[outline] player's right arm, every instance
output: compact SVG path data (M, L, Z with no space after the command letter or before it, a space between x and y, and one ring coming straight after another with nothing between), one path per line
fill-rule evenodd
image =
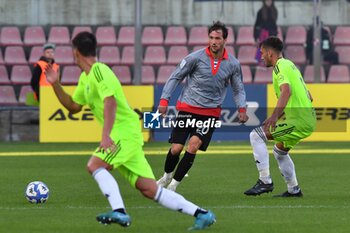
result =
M197 59L191 54L184 58L171 75L165 84L163 89L158 108L159 112L163 115L165 115L167 111L168 103L172 94L176 88L192 71L195 66Z
M75 103L70 95L64 91L64 90L59 82L59 71L57 72L52 69L52 65L48 65L45 71L47 80L52 86L57 97L62 105L71 113L77 113L81 111L82 107L82 105Z

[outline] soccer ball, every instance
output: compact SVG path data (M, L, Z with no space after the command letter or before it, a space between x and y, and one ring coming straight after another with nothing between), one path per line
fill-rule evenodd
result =
M43 182L39 181L33 181L28 184L26 188L25 195L26 199L31 203L37 204L40 203L44 203L48 200L49 194L49 190L47 186Z

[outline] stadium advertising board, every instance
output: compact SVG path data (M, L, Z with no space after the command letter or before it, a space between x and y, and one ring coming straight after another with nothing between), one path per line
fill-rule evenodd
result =
M41 87L41 94L39 95L45 98L41 98L40 107L40 142L97 142L101 140L101 127L95 119L89 108L86 105L81 112L73 115L68 112L59 102L52 88L50 87ZM140 120L142 117L142 109L151 109L153 106L154 97L153 96L154 90L153 86L124 86L123 89L129 103L140 116ZM75 86L67 86L63 88L69 93L71 94L75 91ZM144 141L148 141L150 136L149 130L143 130ZM139 124L143 124L142 119Z
M249 140L249 132L254 128L261 124L261 123L266 117L266 85L246 84L245 88L247 96L247 102L248 106L247 111L249 119L245 124L240 124L238 121L238 112L234 102L231 88L228 88L228 91L222 107L221 118L220 116L221 126L216 129L213 135L213 140ZM147 114L143 116L146 123L143 128L152 128L152 139L156 141L167 141L171 131L171 127L166 124L161 127L157 127L160 125L152 125L152 127L149 124L153 117ZM181 91L182 87L180 85L172 95L169 105L167 116L174 116L178 113L175 108L176 102ZM157 108L163 87L163 85L156 85L154 97L155 108L153 109L153 113L155 113ZM162 117L159 117L160 121L162 121Z
M349 124L350 112L350 84L308 84L307 86L313 97L313 106L314 106L317 118L317 124L315 132L305 140L312 141L350 141L350 128ZM276 105L276 97L272 85L268 85L268 106L272 107Z

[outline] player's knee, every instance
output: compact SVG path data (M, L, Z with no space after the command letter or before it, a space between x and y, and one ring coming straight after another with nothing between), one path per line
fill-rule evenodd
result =
M198 150L202 144L201 138L200 140L197 136L192 136L194 137L191 137L187 147L187 151L190 153L195 154Z
M171 149L172 156L173 155L179 155L182 151L184 146L180 144L172 144Z
M103 162L104 163L100 163L99 160L90 159L87 164L86 168L89 173L92 174L98 169L101 168L103 168L107 170L112 170L113 168L112 166Z
M282 150L275 145L273 149L273 153L276 160L280 160L285 158L284 157L288 154L288 151L286 151Z
M192 154L196 154L201 144L202 143L192 143L192 144L190 143L187 148L187 151Z
M94 174L92 173L96 170L91 162L89 161L86 166L87 171L91 174Z

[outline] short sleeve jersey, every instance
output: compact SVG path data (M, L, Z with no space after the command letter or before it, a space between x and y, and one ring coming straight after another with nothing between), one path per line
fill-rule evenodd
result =
M274 68L273 73L273 85L277 98L280 98L280 86L283 84L288 84L290 87L291 95L287 104L284 110L286 118L291 120L296 119L299 121L306 122L314 123L315 119L313 109L308 90L305 83L303 78L300 72L293 62L287 59L281 58L277 62Z
M77 87L73 95L73 101L81 105L88 105L99 123L103 126L104 122L104 98L112 96L115 98L117 105L115 120L110 136L115 141L122 139L131 138L137 140L142 141L142 137L138 115L130 107L123 92L121 85L118 79L111 69L106 65L102 63L96 62L91 68L89 75L84 72L81 73Z

